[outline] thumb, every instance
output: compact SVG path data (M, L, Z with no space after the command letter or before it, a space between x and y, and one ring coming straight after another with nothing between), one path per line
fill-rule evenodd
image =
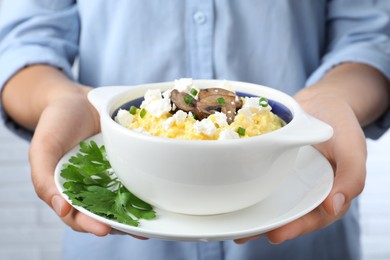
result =
M56 145L46 145L49 144L58 144L58 143L54 135L41 134L38 128L32 140L29 152L29 159L31 167L31 175L33 184L36 192L39 198L46 202L49 206L53 208L58 215L62 217L69 213L71 206L62 198L54 184L53 175L57 162L63 153L62 149Z
M352 152L353 154L349 153L344 157L348 157L340 159L340 163L336 164L336 168L334 182L333 187L330 193L324 203L325 208L328 213L335 216L339 216L341 212L345 212L345 207L348 207L351 201L356 197L363 191L364 187L366 172L366 164L365 166L366 159L365 155Z
M365 139L362 133L353 133L351 131L349 136L345 135L342 138L351 139L350 141L345 140L349 144L348 145L335 141L338 145L332 148L333 154L331 161L334 161L333 165L335 170L335 174L333 187L329 195L323 203L326 211L331 215L337 216L349 206L350 202L362 192L364 188L366 176L366 160L367 158L366 143Z

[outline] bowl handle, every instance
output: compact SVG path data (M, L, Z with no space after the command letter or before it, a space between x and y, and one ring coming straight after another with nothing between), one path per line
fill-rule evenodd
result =
M330 125L302 111L299 117L295 118L294 123L295 127L292 127L289 131L289 138L292 144L297 145L312 145L324 142L330 139L333 135L333 129Z
M118 94L122 93L126 91L126 87L122 86L110 86L108 87L98 87L94 89L91 90L88 94L88 99L90 103L94 106L97 111L98 111L100 115L103 108L104 109L111 99L113 97Z

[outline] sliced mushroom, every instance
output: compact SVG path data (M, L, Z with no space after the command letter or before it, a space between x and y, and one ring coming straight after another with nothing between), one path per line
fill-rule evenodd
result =
M185 112L194 112L196 104L196 100L191 97L190 98L191 101L189 103L187 97L188 96L190 95L184 92L179 92L179 91L175 89L171 91L171 95L170 97L171 101L176 107L175 111L172 112L174 112L178 110L182 110ZM186 101L187 99L187 103Z
M208 88L206 89L201 89L199 92L198 97L200 100L208 96L214 95L223 96L236 96L234 92L226 90L227 89L219 88Z
M240 109L242 107L243 103L240 97L233 92L222 88L207 88L209 89L204 89L200 90L198 95L198 99L201 100L206 97L209 96L215 95L220 96L227 96L234 97L234 101L236 109Z
M222 113L226 114L228 124L231 124L234 120L236 113L237 109L235 101L236 98L231 96L226 96L224 97L226 104L222 106ZM242 107L242 104L241 105Z
M234 101L236 108L236 110L241 109L243 105L243 101L240 96L236 95Z
M234 120L236 113L237 109L241 108L243 103L240 97L233 92L220 88L201 89L198 94L198 101L189 94L185 92L180 92L176 89L172 90L170 98L175 107L172 112L175 113L178 109L187 112L191 112L195 114L198 120L201 120L217 112L221 112L226 114L228 124L231 124ZM223 99L223 103L221 103L221 99Z
M194 112L198 119L200 120L207 117L212 114L218 112L226 113L228 125L234 121L236 110L235 102L234 101L235 97L226 95L211 95L209 96L205 96L196 103L196 108ZM221 104L218 100L221 98L225 99L224 100L224 104Z
M218 102L216 96L206 96L208 97L203 97L203 99L201 99L196 103L196 107L194 112L196 116L200 121L204 118L206 118L210 115L215 113L216 112L221 112L222 109L220 104Z

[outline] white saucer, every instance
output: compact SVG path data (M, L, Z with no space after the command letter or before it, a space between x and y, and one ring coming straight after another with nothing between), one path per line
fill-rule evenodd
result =
M263 233L279 227L304 215L318 206L328 195L333 185L333 169L325 157L311 146L302 147L295 164L291 168L291 174L270 197L251 207L236 212L218 215L206 216L196 216L177 214L169 212L156 208L157 218L153 220L141 220L140 225L135 227L119 223L94 214L81 207L73 206L83 213L118 230L132 234L152 238L181 241L216 241L236 239ZM64 180L60 175L61 166L67 162L70 157L78 152L79 147L77 146L66 154L59 162L55 171L55 182L59 191L69 203L71 203L66 195L62 193ZM86 140L93 140L99 145L103 144L102 138L99 134Z

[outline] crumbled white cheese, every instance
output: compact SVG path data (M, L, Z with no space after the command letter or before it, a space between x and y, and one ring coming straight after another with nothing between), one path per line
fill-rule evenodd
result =
M144 100L141 105L141 108L145 108L148 104L156 100L160 100L162 99L161 90L159 89L148 89L144 96Z
M166 130L168 130L171 126L175 120L173 117L169 117L169 118L165 120L162 124L162 127Z
M237 111L237 114L240 114L245 116L249 118L251 118L254 113L252 112L252 108L248 107L245 108L243 107Z
M181 123L183 123L187 117L188 115L187 113L181 110L178 110L172 117L174 118L176 122Z
M263 107L259 104L260 100L260 98L258 97L247 97L245 98L244 99L244 103L241 109L237 111L238 114L242 114L248 117L252 117L253 113L254 114L262 113L264 111L270 111L271 109L272 108L268 105L267 107Z
M169 99L171 95L172 89L169 89L165 91L162 93L163 98L165 98Z
M254 108L258 108L260 107L259 103L260 99L259 97L247 97L246 96L245 101L243 105L243 108L248 107Z
M233 91L234 92L232 89L230 85L229 85L227 80L223 80L220 84L215 87L216 88L221 88L229 91Z
M211 136L215 134L216 130L216 128L214 124L211 119L207 118L200 121L196 121L194 124L194 128L197 133L202 133L208 136Z
M224 113L220 112L215 112L214 115L215 121L218 125L221 129L221 127L224 127L228 126L227 117L228 116Z
M129 111L123 109L119 109L119 110L115 118L115 121L124 127L128 128L132 122L133 120L133 115L129 113Z
M198 97L197 95L193 95L191 92L192 89L195 89L197 93L198 94L200 90L197 86L193 85L192 80L192 78L182 78L178 80L175 80L174 83L174 87L173 89L169 89L163 92L163 94L162 94L164 98L170 98L171 92L175 89L180 92L184 92L188 94L189 94L196 99L198 99Z
M222 131L221 130L218 140L223 140L238 139L240 138L238 133L232 130L227 129Z
M165 130L168 130L174 122L181 123L185 122L186 117L187 119L188 114L185 112L181 110L179 110L171 117L170 117L164 121L162 125Z
M180 92L184 92L189 93L192 87L193 81L192 83L192 78L180 78L179 80L175 80L174 83L174 89L176 89Z
M157 118L161 117L162 115L168 113L170 110L171 112L171 103L169 99L162 99L160 100L156 100L152 102L145 107L146 111L152 115L153 116Z
M141 106L140 107L145 109L149 113L153 116L158 118L164 114L168 113L172 109L171 102L169 98L163 98L161 94L161 90L159 89L155 89L153 90L149 90L145 93L144 100L141 104Z

